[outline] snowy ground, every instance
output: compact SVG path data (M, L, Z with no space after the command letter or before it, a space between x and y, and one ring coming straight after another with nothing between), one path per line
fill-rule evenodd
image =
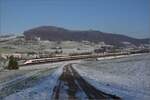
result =
M62 68L62 67L60 68L54 73L48 77L42 82L33 87L29 88L26 89L20 92L18 92L14 94L10 95L3 99L6 100L46 100L50 99L52 94L53 88L55 85L59 76L60 76L62 71L61 72Z
M57 51L53 48L60 47L61 47L63 51L64 54L68 53L81 52L93 51L94 48L99 46L100 44L91 43L87 44L83 43L84 42L68 41L63 41L59 43L54 41L46 41L32 42L28 43L28 42L24 40L20 40L19 38L15 38L10 40L9 40L5 42L0 42L0 53L7 53L22 52L41 52L41 47L43 52L45 51L52 52ZM80 48L80 50L77 50L77 48Z
M81 64L74 64L75 69L90 83L92 84L101 90L108 93L114 94L123 98L123 99L130 100L150 100L150 54L145 54L143 55L138 55L122 58L111 59L96 61L85 61Z
M0 86L0 99L9 100L47 100L51 98L52 92L55 85L60 75L61 75L63 66L69 63L76 63L81 61L67 61L69 62L64 62L54 63L44 64L28 66L21 67L18 71L6 71L0 72L0 73L2 76L0 78L1 79Z
M92 60L76 61L67 61L63 62L46 64L36 65L21 67L19 71L8 71L0 72L0 99L9 100L48 100L53 98L51 98L52 96L53 90L59 78L63 71L63 67L68 64L70 63L74 63L73 66L79 73L82 77L92 85L104 92L118 96L126 100L150 100L150 54L144 54L142 55L138 55L115 58L115 59L110 58L100 59L97 61ZM2 97L2 94L6 94L4 93L8 93L9 94ZM46 78L42 79L43 75ZM12 91L13 89L13 93L9 93ZM19 90L19 92L17 88L21 89ZM41 79L38 81L36 80ZM25 85L25 88L21 88L24 87ZM19 79L24 79L22 80Z
M1 83L5 84L5 82L9 83L9 81L10 81L22 78L22 77L29 76L38 72L39 71L40 71L53 68L58 67L63 63L61 62L59 63L50 63L46 64L32 65L20 67L19 70L4 70L0 72L0 86L3 84Z

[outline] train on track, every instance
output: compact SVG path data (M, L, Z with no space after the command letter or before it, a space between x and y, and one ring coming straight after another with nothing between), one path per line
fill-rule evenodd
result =
M85 59L90 58L105 57L113 56L126 55L134 54L143 53L150 53L150 50L145 50L147 51L143 50L142 51L136 50L137 51L133 50L135 51L126 52L112 53L107 53L95 54L81 55L67 56L55 57L49 58L45 58L33 59L25 61L23 65L37 64L42 63L54 62L67 61L72 60Z

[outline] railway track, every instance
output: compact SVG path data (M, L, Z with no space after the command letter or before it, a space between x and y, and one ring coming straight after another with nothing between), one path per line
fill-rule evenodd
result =
M121 98L114 95L108 94L101 91L97 89L93 86L84 80L78 73L71 65L72 64L67 64L69 65L64 66L62 75L58 78L60 79L58 80L56 85L53 91L52 99L55 100L55 99L58 100L62 100L66 99L70 100L81 99L81 97L85 99L92 99L96 100L94 99L103 100L121 100ZM79 95L76 94L81 94Z
M129 55L129 53L110 53L108 54L102 54L88 55L83 55L71 56L57 57L51 58L47 58L35 59L27 60L24 64L18 65L20 66L33 65L37 64L50 63L58 62L65 61L78 60L91 58L106 57L114 56L125 55Z

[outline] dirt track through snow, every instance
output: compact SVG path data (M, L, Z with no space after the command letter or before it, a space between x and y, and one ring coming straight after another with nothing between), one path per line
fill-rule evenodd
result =
M60 76L58 81L57 82L56 86L54 88L52 98L53 99L59 100L66 99L72 100L77 99L81 99L81 97L85 99L113 99L111 100L115 99L119 100L122 98L117 97L117 96L105 93L97 89L93 86L91 85L82 78L78 73L72 66L73 65L69 64L65 66L64 66L62 75Z

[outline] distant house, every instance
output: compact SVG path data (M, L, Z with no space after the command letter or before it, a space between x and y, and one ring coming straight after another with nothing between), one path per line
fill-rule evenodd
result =
M130 50L137 49L137 46L129 42L122 42L124 45L125 49Z
M81 42L87 45L91 44L90 43L90 41L86 41L84 40Z
M40 41L42 39L39 37L35 37L35 40Z
M104 45L94 50L95 53L99 53L110 52L113 50L113 46L109 45Z
M11 56L15 56L14 57L19 59L20 58L23 56L19 53L9 53L7 54L1 54L1 57L5 59L7 59Z
M97 48L99 49L95 49L94 52L95 53L104 53L106 50L103 48Z

